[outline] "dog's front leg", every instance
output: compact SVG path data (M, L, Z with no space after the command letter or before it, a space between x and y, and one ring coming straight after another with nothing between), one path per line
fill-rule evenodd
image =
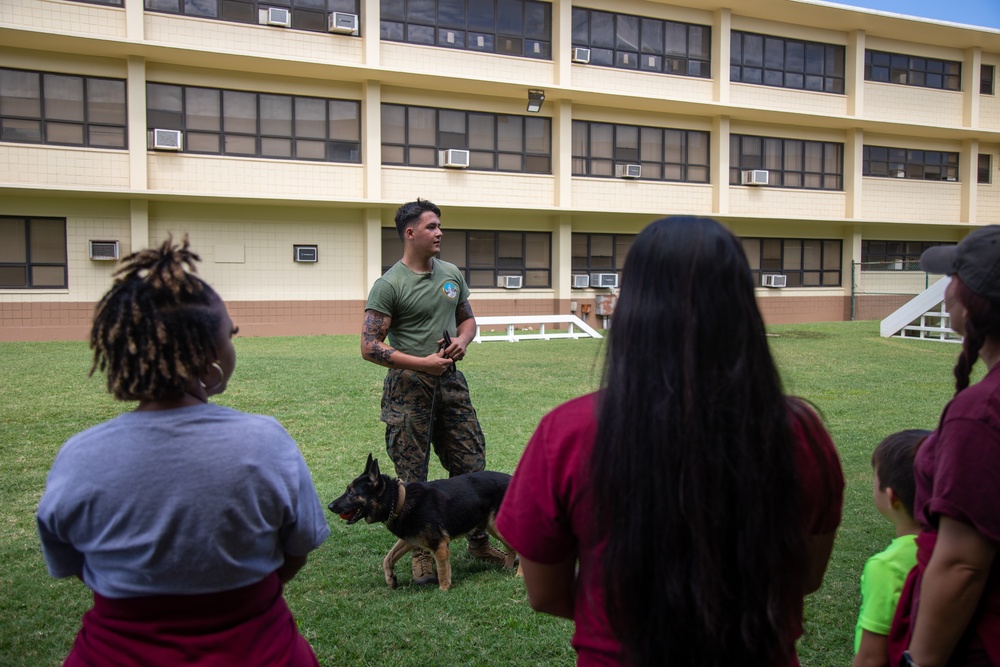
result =
M405 554L412 550L412 545L405 540L399 539L385 557L383 563L384 574L387 585L392 589L397 588L397 579L394 573L394 566Z
M448 541L443 540L433 552L436 563L440 590L446 591L450 589L451 583L450 550Z

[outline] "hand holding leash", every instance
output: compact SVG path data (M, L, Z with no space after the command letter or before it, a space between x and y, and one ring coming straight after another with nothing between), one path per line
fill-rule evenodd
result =
M439 345L439 351L443 352L444 356L450 358L447 351L452 344L452 340L448 331L444 329L442 341ZM457 370L454 360L448 368L448 371L453 373Z

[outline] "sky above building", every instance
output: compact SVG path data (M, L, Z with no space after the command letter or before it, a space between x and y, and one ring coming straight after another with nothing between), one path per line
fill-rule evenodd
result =
M835 3L906 15L990 28L1000 30L1000 0L826 0Z

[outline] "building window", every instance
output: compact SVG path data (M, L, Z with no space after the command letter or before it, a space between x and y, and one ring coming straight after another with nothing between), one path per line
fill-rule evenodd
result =
M382 120L382 164L433 167L442 166L440 152L449 149L469 150L469 168L477 170L550 174L551 170L551 119L547 117L488 113L410 106L383 104L381 108Z
M546 232L525 232L462 230L443 228L440 258L457 266L463 273L470 288L496 288L503 276L521 276L524 288L551 288L551 234ZM384 273L402 257L402 245L395 227L382 229L382 268Z
M380 0L380 34L382 40L551 60L551 3L531 0L441 0L437 2L425 0Z
M861 253L861 271L868 271L916 271L920 270L919 262L921 254L930 247L944 244L936 242L862 240Z
M571 242L572 250L571 266L573 274L610 273L617 273L620 279L625 260L635 238L636 234L601 234L573 233Z
M845 90L845 48L841 46L735 31L731 32L731 81L795 89L843 94Z
M786 276L786 287L837 287L841 285L842 247L842 240L808 239L753 238L742 238L741 240L757 285L761 285L761 274L780 274Z
M288 9L290 13L291 29L326 33L328 29L328 14L333 11L358 14L358 0L259 0L176 0L145 0L145 10L250 24L263 24L267 22L268 8L279 8Z
M956 91L961 91L961 63L952 61L876 51L865 50L865 80Z
M711 40L711 27L574 7L572 13L572 45L591 49L589 64L626 69L704 78L710 78Z
M126 148L127 120L125 82L122 80L0 68L0 141L51 144L108 148Z
M928 151L865 145L863 149L863 175L867 176L947 181L958 181L959 152Z
M978 154L978 167L977 182L981 184L987 184L991 183L991 154Z
M59 218L31 218L2 216L0 220L0 289L50 289L67 287L67 255L66 220Z
M327 99L153 83L147 85L147 123L149 128L181 130L183 134L183 148L185 152L336 162L360 163L360 103L356 101Z
M72 1L88 4L94 4L111 6L118 7L124 7L124 0L69 0Z
M615 177L618 165L638 164L641 168L641 179L651 180L709 183L709 133L704 131L668 129L583 121L572 121L573 176Z
M791 188L830 190L843 190L843 144L838 143L738 135L731 135L730 146L730 184L736 185L742 183L742 172L750 170L768 170L768 186Z
M996 66L983 64L981 66L980 89L980 93L984 95L994 95L995 67Z

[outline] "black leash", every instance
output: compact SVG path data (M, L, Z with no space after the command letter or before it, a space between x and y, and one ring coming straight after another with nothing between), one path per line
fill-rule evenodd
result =
M435 377L435 385L433 393L430 412L428 433L426 449L425 466L429 475L429 463L431 455L433 435L436 418L436 413L438 397L441 387L441 376ZM452 341L449 333L446 328L443 333L443 340L439 348L439 352L445 349L451 345ZM454 360L445 372L456 373L456 365Z

